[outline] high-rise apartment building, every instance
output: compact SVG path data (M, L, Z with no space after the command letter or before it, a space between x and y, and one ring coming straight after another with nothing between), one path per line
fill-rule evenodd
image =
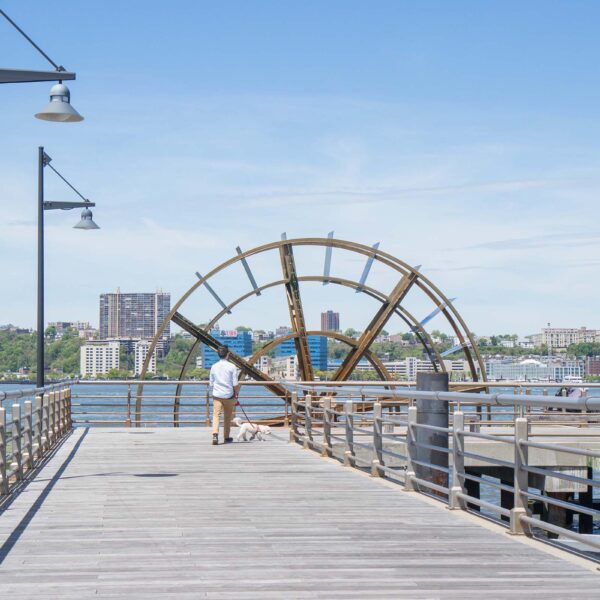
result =
M120 363L120 343L115 341L98 341L94 342L90 342L80 348L80 371L82 376L95 376L108 373L111 369L119 369Z
M145 361L151 345L151 340L141 340L136 342L134 348L134 374L137 375L141 374L143 367ZM150 359L147 373L156 373L156 350L154 350Z
M100 294L100 326L99 331L101 339L123 338L152 339L162 322L170 311L170 294L158 291L154 293L121 293L119 289L114 293ZM170 322L162 335L162 339L168 339L170 334Z
M333 331L335 332L340 331L340 326L339 313L331 310L326 311L321 313L321 330L326 331Z

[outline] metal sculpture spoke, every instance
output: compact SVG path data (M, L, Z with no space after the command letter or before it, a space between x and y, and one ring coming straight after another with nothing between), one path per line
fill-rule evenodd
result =
M294 338L298 363L301 378L305 381L311 381L315 378L311 359L309 346L297 275L292 244L288 244L284 243L280 248L280 254L283 276L284 274L286 297L289 310L292 331L298 335Z

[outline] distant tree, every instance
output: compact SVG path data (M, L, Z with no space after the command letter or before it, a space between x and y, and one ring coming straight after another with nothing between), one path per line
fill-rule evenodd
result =
M252 331L252 328L245 326L240 325L235 328L237 332L248 332Z
M579 343L570 345L567 349L567 354L574 356L580 357L593 356L600 356L600 343Z
M57 331L56 326L48 326L45 330L45 337L49 339L55 339L57 334Z
M353 328L347 328L344 333L347 337L352 337L354 338L358 336L359 332Z

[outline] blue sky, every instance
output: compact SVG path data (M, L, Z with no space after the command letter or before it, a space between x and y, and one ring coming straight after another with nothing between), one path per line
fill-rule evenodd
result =
M177 297L194 282L194 271L204 272L232 255L239 243L244 249L274 240L285 230L289 237L327 235L373 244L416 265L452 298L475 333L512 332L528 334L545 325L600 327L595 301L600 289L599 173L600 85L597 75L600 5L595 2L496 2L202 1L84 3L64 0L26 3L8 0L1 5L54 60L77 72L78 80L70 83L73 104L87 119L81 124L44 123L31 117L47 101L48 83L1 86L0 193L0 267L2 286L0 321L32 326L35 322L36 148L44 144L58 169L97 204L94 215L102 230L87 233L74 230L75 213L46 213L47 320L98 320L98 294L120 287L124 291L146 291L159 287ZM377 307L349 291L305 286L308 326L317 327L320 310L331 308L342 312L342 328L364 326ZM221 324L272 327L288 322L282 295L275 291L240 309ZM46 68L44 60L6 23L0 21L0 53L5 67ZM203 322L218 308L208 295L200 295L186 308L192 318ZM219 279L218 291L228 300L248 287L238 272ZM361 262L334 252L333 272L358 278ZM300 273L317 275L322 269L322 254L300 253ZM51 173L47 173L47 199L76 199ZM260 284L277 275L277 261L252 264ZM389 273L375 269L370 282L386 290L395 284ZM415 301L414 312L423 317L430 308Z

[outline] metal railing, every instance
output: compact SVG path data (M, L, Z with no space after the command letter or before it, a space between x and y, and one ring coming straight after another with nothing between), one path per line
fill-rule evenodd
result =
M189 380L185 381L147 380L143 382L144 388L140 418L140 426L208 426L212 422L213 404L207 381ZM140 381L90 381L82 380L73 385L72 406L72 418L75 426L103 425L108 426L120 425L129 427L135 424L135 407L137 391ZM242 381L239 399L242 406L250 418L265 422L276 421L285 426L289 426L289 401L266 390L262 382Z
M13 399L10 409L0 406L0 495L6 495L27 476L72 429L71 410L71 392L68 384L57 384L41 388L4 392L0 392L0 404Z
M599 560L600 536L590 535L600 525L600 500L594 501L594 490L600 488L600 397L566 398L541 395L481 394L450 392L425 392L404 389L397 392L382 389L381 384L357 386L313 386L305 384L296 386L292 396L290 440L329 457L338 458L344 465L371 471L371 476L388 478L404 486L405 490L428 494L448 504L449 509L466 510L501 521L513 534L532 536L546 540L560 538L560 543L569 546L568 539L577 543L566 549L582 552ZM440 401L449 405L449 427L443 427L421 422L417 399ZM504 421L470 422L477 406L506 410ZM563 409L578 420L565 422ZM552 421L539 420L539 415L547 415ZM580 531L574 529L575 519Z

